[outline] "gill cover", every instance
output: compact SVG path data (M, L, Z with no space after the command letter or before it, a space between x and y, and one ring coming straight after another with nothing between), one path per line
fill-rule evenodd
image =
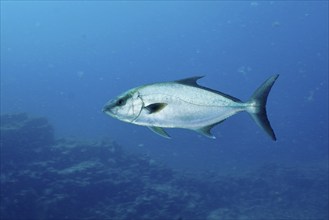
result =
M108 102L103 109L104 112L109 115L120 120L127 122L133 122L139 116L141 111L143 107L143 102L141 98L139 97L139 93L135 90L131 90L119 96L115 99Z

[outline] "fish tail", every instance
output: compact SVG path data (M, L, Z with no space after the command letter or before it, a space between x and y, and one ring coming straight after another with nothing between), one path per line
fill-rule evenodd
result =
M266 111L266 104L268 96L269 93L272 87L279 75L278 74L269 78L259 87L257 89L253 94L248 102L247 101L248 106L246 110L252 117L253 119L257 124L259 126L270 136L272 140L276 141L276 137L268 119Z

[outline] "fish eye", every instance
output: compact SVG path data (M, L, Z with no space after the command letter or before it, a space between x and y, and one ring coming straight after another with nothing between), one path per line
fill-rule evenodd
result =
M116 103L117 106L122 106L126 104L126 99L122 98L120 98Z

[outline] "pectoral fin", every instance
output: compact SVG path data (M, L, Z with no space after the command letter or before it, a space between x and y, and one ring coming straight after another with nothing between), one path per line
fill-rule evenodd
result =
M148 128L155 133L161 136L169 139L171 138L166 132L163 128L159 127L153 127L149 126Z
M167 103L155 103L151 104L145 107L145 110L146 108L149 112L149 114L151 114L156 113L160 111L167 106Z

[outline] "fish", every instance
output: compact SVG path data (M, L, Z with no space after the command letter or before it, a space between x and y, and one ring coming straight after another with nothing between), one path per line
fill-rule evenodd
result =
M223 122L228 118L240 112L247 112L260 128L261 127L273 141L277 140L275 133L271 126L267 115L266 108L267 99L270 91L273 85L279 76L279 74L270 77L254 91L249 100L244 102L239 99L227 94L200 85L196 82L205 76L196 76L174 81L148 84L133 88L106 103L102 110L105 114L122 121L147 127L152 131L161 136L167 138L171 138L169 134L164 130L167 128L179 128L192 130L209 138L215 139L216 138L211 131L213 127Z

